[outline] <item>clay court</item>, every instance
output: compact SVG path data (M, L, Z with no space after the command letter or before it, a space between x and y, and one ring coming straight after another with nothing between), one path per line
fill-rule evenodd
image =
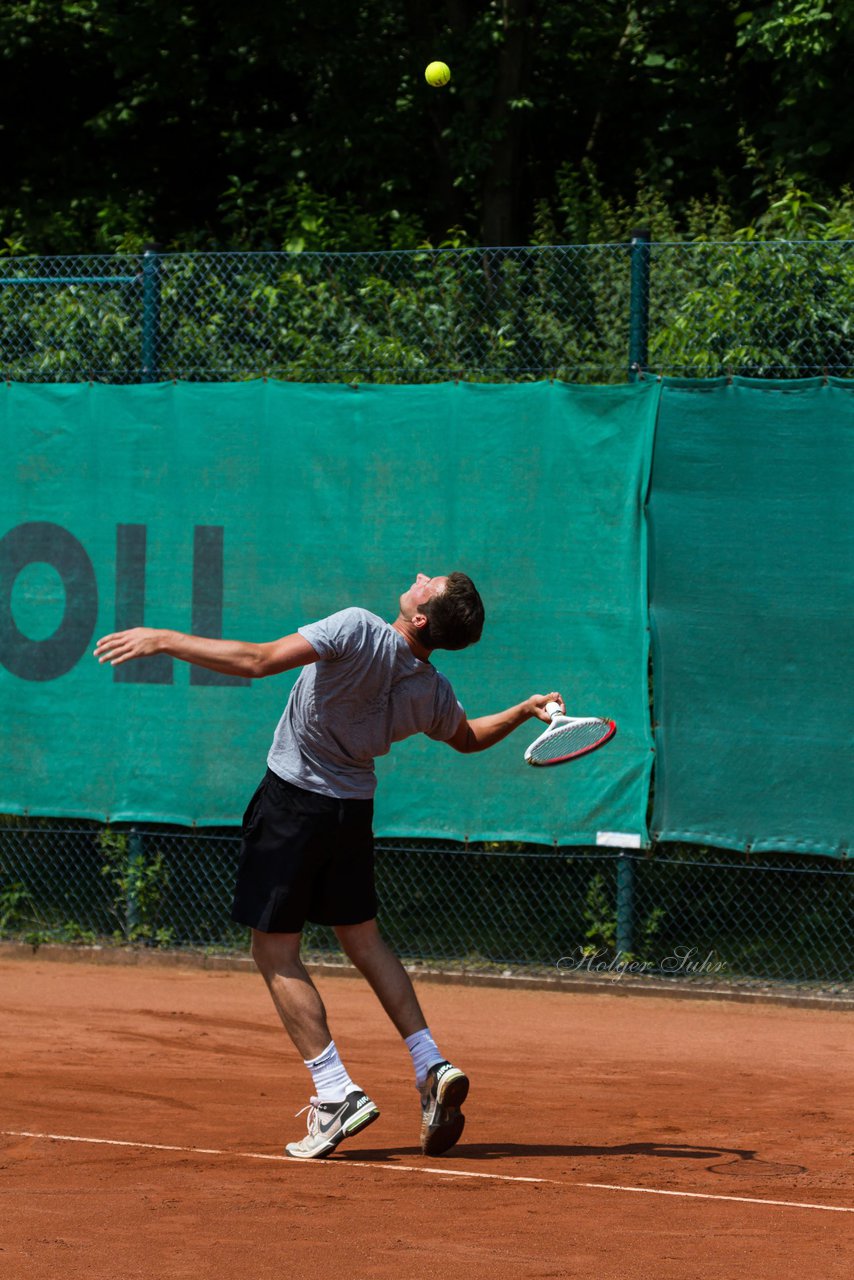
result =
M0 958L3 1059L0 1274L20 1280L239 1279L271 1276L456 1278L583 1277L589 1280L649 1280L851 1274L853 1229L851 1013L732 1002L423 984L418 990L440 1044L472 1075L467 1128L459 1145L443 1159L426 1161L418 1149L418 1106L408 1056L367 988L347 976L318 979L343 1057L383 1111L380 1120L325 1161L299 1163L282 1156L284 1142L302 1133L309 1078L280 1030L263 984L253 972L59 962L21 953Z

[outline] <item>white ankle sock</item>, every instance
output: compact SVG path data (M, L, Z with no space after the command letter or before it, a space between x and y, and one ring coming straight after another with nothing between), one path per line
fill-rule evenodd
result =
M435 1042L429 1029L426 1028L405 1038L405 1043L411 1054L416 1078L416 1085L420 1088L424 1082L431 1066L444 1059Z
M311 1073L313 1079L317 1098L322 1102L342 1102L350 1091L359 1088L350 1078L341 1060L334 1042L333 1040L319 1056L310 1060L304 1060L305 1065Z

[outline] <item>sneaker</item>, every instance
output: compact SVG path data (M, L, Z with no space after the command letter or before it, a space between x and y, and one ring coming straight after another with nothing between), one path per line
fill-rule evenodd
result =
M445 1060L432 1065L420 1090L422 1111L421 1134L421 1149L423 1154L433 1156L439 1155L451 1148L459 1139L463 1131L465 1119L460 1109L469 1091L469 1079L464 1073Z
M380 1115L378 1108L361 1090L352 1090L342 1102L321 1102L313 1096L308 1107L296 1114L301 1115L308 1109L307 1134L301 1141L286 1144L286 1153L293 1157L304 1159L321 1158L327 1156L341 1141L373 1123Z

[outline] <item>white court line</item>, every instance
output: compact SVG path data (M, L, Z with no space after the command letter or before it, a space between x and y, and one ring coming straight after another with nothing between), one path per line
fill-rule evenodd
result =
M270 1154L199 1148L159 1144L24 1131L0 1131L5 1136L30 1138L75 1143L79 1143L191 1154L203 1154L298 1164L328 1164L343 1166L395 1172L411 1172L433 1174L448 1177L463 1177L529 1183L548 1183L556 1180L532 1177L514 1176L426 1166L411 1166L394 1163L379 1163L349 1159L332 1161L308 1161L285 1155Z
M433 1174L448 1177L463 1177L526 1183L550 1184L685 1198L695 1198L826 1211L854 1213L854 1207L836 1206L709 1193L701 1193L626 1186L496 1174L426 1166L419 1166L351 1160L307 1161L285 1155L270 1154L177 1146L26 1131L0 1131L5 1136L159 1151L169 1151L186 1154L200 1154L288 1163L361 1168L376 1170Z
M819 1210L854 1213L854 1207L832 1206L807 1203L707 1193L699 1193L624 1186L610 1184L576 1183L580 1186L615 1191L634 1192L658 1195L731 1201L746 1203Z

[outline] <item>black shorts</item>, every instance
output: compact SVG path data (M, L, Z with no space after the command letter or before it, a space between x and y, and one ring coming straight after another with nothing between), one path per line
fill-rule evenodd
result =
M284 781L268 769L244 814L242 848L232 911L234 921L263 932L300 932L306 920L325 925L357 924L374 918L377 912L373 860L373 800L341 800L304 790Z

